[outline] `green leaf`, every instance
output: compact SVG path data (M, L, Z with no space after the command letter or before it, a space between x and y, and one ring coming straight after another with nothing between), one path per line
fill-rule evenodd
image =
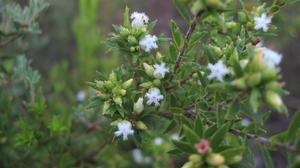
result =
M175 21L174 23L173 19L170 23L171 29L173 40L175 43L178 50L180 50L184 40L183 35L180 30L176 23Z
M155 26L157 22L157 20L150 22L147 27L148 31L152 31Z
M222 142L224 140L225 136L228 131L230 127L231 123L227 123L225 124L216 131L211 138L210 142L212 149L216 149Z
M176 122L173 120L171 120L167 126L163 133L164 133L164 134L169 132L170 131L175 127L176 127Z
M99 80L103 81L107 80L107 79L103 73L99 71L96 71L97 76L99 79Z
M293 139L297 133L300 127L300 110L298 110L294 115L292 118L292 120L289 126L287 135L286 140L288 142L290 142L292 139L293 141Z
M129 28L130 28L130 24L129 13L129 8L127 7L125 8L124 17L124 27Z
M195 130L198 135L200 138L203 137L204 127L203 123L200 117L200 115L197 115L195 122Z
M178 51L175 45L173 44L175 43L171 43L169 47L170 57L170 61L171 63L175 63L176 59L177 59L177 55Z
M173 4L174 3L176 8L182 17L189 23L191 23L191 19L189 14L184 5L178 0L173 0Z
M262 154L264 160L265 166L267 168L274 168L273 162L269 152L266 148L265 146L261 145L260 146L260 150Z
M237 77L242 77L243 76L243 72L241 67L238 61L234 59L233 61L233 65L234 71Z
M190 144L185 142L180 141L176 141L174 140L172 141L175 146L181 151L188 153L195 153L196 151L194 147Z
M294 3L300 1L300 0L287 0L284 2L289 3Z
M199 142L200 138L192 129L186 126L184 126L184 132L186 137L191 144L197 144L195 143Z

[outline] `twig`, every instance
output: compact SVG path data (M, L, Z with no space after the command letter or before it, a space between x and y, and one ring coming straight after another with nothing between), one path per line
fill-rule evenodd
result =
M278 148L279 149L283 150L287 152L295 153L296 151L297 153L300 152L296 150L295 147L289 146L282 143L274 143L270 140L268 138L262 137L257 135L244 132L241 131L237 129L230 129L229 132L234 135L248 138L249 139L253 140L260 143L264 145L274 146ZM214 125L217 124L211 121L207 120L207 125Z
M191 24L189 27L187 32L185 36L185 41L183 46L179 52L177 57L176 62L174 67L173 72L176 73L182 60L182 58L188 46L188 44L195 29L196 28L197 20L204 12L203 10L201 11L200 11L195 15ZM171 81L174 75L172 75L170 79L170 81Z
M11 42L15 41L17 39L21 36L21 34L17 34L15 35L10 37L0 43L0 48L3 48L4 47Z

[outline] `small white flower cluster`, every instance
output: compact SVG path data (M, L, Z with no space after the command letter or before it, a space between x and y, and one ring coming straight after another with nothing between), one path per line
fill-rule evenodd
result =
M209 63L208 65L208 69L209 68L211 72L209 76L208 77L211 81L214 77L215 78L222 82L225 75L229 73L230 72L229 70L224 64L222 60L220 60L215 64L214 65Z
M154 139L154 144L157 146L161 146L162 145L164 141L161 137L158 137Z
M159 106L160 105L160 101L164 99L164 96L160 94L160 90L157 88L153 88L149 90L145 95L146 98L147 96L147 100L148 99L146 103L149 105L154 104L155 106Z
M272 21L271 22L271 18L268 17L266 13L264 13L259 17L254 17L255 25L255 27L254 27L256 30L263 29L264 32L268 31L269 28L268 23L269 25Z
M144 51L149 52L152 50L150 49L156 49L158 48L157 43L156 43L158 39L157 36L148 34L146 36L139 41L139 44ZM145 13L133 12L131 15L132 23L131 23L133 28L138 28L138 29L143 27L144 26L148 24L149 20L149 18Z
M263 56L264 62L268 67L272 69L276 67L278 65L279 65L282 59L282 55L278 53L277 52L267 48L264 48L263 52Z
M164 63L160 63L162 64L155 64L154 66L155 70L154 71L154 75L153 73L154 77L155 77L159 79L160 79L164 78L166 73L169 72L169 68L165 66L167 65Z
M78 92L77 91L76 97L77 101L82 102L84 101L86 97L86 93L82 90Z
M133 131L132 126L130 122L126 121L121 121L123 122L119 122L117 125L118 129L119 130L114 133L116 137L117 136L123 136L123 140L126 141L124 140L128 140L128 136L131 135L135 134L134 133L134 129Z
M174 133L172 135L171 133L170 139L173 140L177 140L177 141L181 139L179 135L180 134Z
M132 152L134 161L139 164L151 164L152 160L152 158L148 156L144 157L141 150L139 149L134 149Z

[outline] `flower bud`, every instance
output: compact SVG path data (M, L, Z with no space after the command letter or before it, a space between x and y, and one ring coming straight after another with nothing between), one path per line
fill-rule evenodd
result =
M160 86L161 82L159 79L155 79L153 82L154 85L156 86Z
M202 139L199 143L195 145L195 147L198 152L198 153L203 154L207 154L209 152L210 148L209 142L205 139Z
M196 154L193 154L189 156L189 160L194 163L196 163L201 161L201 156Z
M116 104L121 105L122 103L122 98L118 96L116 97L114 97L113 100Z
M146 82L139 85L142 87L148 89L153 87L153 86L152 82Z
M132 84L133 83L133 79L130 79L128 80L122 84L122 87L125 89L129 88Z
M130 33L128 29L123 27L122 26L120 34L125 36L129 34Z
M130 45L134 45L137 44L137 40L134 36L130 35L130 37L129 35L127 39Z
M232 82L231 84L237 88L241 90L243 90L247 89L247 86L244 78L240 78L238 79L237 79L233 81Z
M218 166L222 165L225 161L225 158L220 154L213 154L215 153L208 155L207 160L208 164L212 166Z
M141 96L137 101L138 102L134 103L134 110L133 111L138 114L139 114L144 110L143 99Z
M265 89L267 90L278 91L283 87L284 83L280 83L276 81L271 81L273 82L270 82L265 85Z
M277 74L277 70L273 68L272 69L268 68L265 68L262 74L263 81L267 81L276 80L278 78Z
M113 82L116 82L117 80L117 76L115 72L113 71L112 71L109 76L109 80Z
M268 104L273 108L277 110L281 110L280 109L283 104L281 97L275 92L273 91L266 91L265 95L265 99Z
M221 0L205 0L206 5L209 7L217 9L222 9L226 6L225 5Z
M232 157L227 161L226 159L226 163L234 164L240 162L242 160L242 156L241 155L237 155Z
M218 56L222 54L222 52L221 48L216 46L210 45L209 46L209 47L213 53L213 54Z
M147 127L142 121L138 121L136 124L137 128L142 130L146 130L147 128Z
M160 52L157 52L156 55L156 60L160 61L162 58L162 56Z
M205 6L202 0L197 0L197 2L196 0L192 6L191 10L192 14L196 15L199 11L205 8Z
M112 81L104 81L104 84L105 88L109 88L110 89L114 87L114 85Z
M258 85L261 81L262 76L261 73L254 73L256 74L252 74L248 76L247 81L247 85L250 87L254 87Z
M105 85L103 81L96 81L96 87L100 89L101 90L105 88Z
M243 11L242 11L238 13L238 18L240 23L244 24L247 23L247 14Z
M226 22L226 28L230 30L234 33L235 33L239 32L240 27L239 26L236 22L230 21L232 22Z
M136 48L134 47L130 47L130 51L133 52L137 51L136 50Z
M154 72L154 68L146 63L143 63L144 68L146 72L146 74L152 77Z
M120 95L125 96L126 94L126 90L124 89L120 89L119 92Z
M106 114L110 112L109 110L110 106L110 103L106 101L105 103L104 101L103 110L103 114Z
M193 73L192 77L194 78L192 79L198 79L198 77L199 77L197 73Z
M194 163L190 161L186 163L180 168L194 168Z

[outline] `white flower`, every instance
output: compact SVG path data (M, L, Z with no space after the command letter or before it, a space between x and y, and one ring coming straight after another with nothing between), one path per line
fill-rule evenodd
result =
M133 152L133 158L136 163L142 163L144 160L142 153L143 152L139 149L134 149Z
M164 141L162 138L158 137L154 139L154 144L158 146L162 145Z
M144 163L147 164L151 164L152 162L152 158L148 156L146 157L144 157Z
M160 94L160 90L156 88L154 88L150 89L146 94L145 97L149 98L148 99L148 101L146 102L148 105L155 104L153 105L158 106L161 104L159 103L163 98L164 100L164 96Z
M149 22L149 18L148 17L145 13L134 12L131 14L132 24L133 28L135 26L137 28L139 28L143 26Z
M241 123L242 126L249 126L251 123L252 122L248 119L243 119Z
M263 50L263 54L264 62L269 68L276 68L274 67L280 63L282 59L282 55L270 49L266 48Z
M268 25L269 24L271 23L271 18L268 18L266 13L264 13L260 16L262 17L254 17L255 23L255 27L254 27L256 30L263 29L263 30L265 33L268 29L269 28Z
M167 68L165 63L160 63L162 64L155 64L154 67L155 67L154 76L159 79L160 79L164 78L166 73L169 72L169 68Z
M169 137L173 140L178 140L176 141L180 140L179 134L175 133L173 134Z
M147 35L142 39L139 41L139 45L147 52L150 52L151 49L155 49L159 47L157 46L156 41L159 39L154 35L148 35L150 34Z
M122 121L124 122L121 122L117 124L118 129L119 130L114 133L117 136L123 136L123 140L126 141L124 140L128 140L128 135L132 135L134 134L134 130L132 130L132 126L130 122L126 121Z
M213 64L208 64L208 67L211 71L210 75L208 77L210 80L214 78L216 78L220 81L223 81L223 77L230 72L228 68L224 65L222 60L219 60L216 64L212 65Z
M77 101L81 102L85 100L86 96L85 92L83 91L79 91L76 96L77 100Z

